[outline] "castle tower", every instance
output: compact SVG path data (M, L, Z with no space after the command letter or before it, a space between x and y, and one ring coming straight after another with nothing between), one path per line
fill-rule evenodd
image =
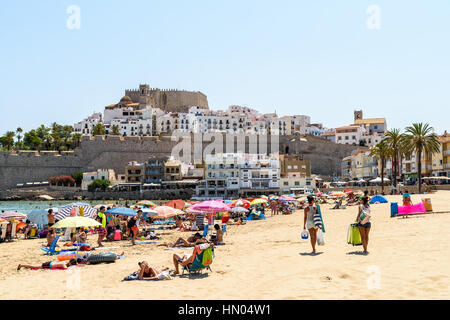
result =
M362 120L363 118L363 111L361 110L356 110L358 111L354 111L354 118L355 122L357 120Z

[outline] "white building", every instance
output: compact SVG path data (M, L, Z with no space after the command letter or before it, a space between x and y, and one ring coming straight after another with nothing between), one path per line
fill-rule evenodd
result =
M85 135L92 135L93 133L93 129L97 124L102 123L103 123L102 117L102 113L95 113L90 116L82 121L75 124L74 127L74 133L79 133Z
M87 191L90 184L95 180L106 180L111 182L111 185L113 185L117 182L114 170L110 169L99 169L96 171L83 173L83 178L81 186L82 191Z

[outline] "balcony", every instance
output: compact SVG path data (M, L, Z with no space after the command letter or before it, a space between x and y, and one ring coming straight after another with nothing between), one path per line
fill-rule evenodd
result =
M445 156L449 156L450 154L450 150L446 150L444 151L443 152L444 157Z
M443 164L443 168L446 169L450 169L450 163L445 163L447 164Z

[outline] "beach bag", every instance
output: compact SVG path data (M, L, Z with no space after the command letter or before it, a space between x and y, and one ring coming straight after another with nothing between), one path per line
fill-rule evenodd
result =
M348 240L348 244L352 244L354 246L362 245L362 242L360 232L358 227L357 224L350 224L349 228L348 229L348 237L347 235Z
M203 254L202 265L206 267L207 266L211 265L213 260L212 250L213 249L209 248L205 250L204 250Z
M322 246L325 244L324 237L322 230L319 229L317 233L317 245Z
M305 240L308 239L309 234L308 230L304 229L301 233L301 238Z

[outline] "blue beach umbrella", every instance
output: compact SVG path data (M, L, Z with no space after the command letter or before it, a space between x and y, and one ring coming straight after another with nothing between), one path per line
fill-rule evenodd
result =
M42 209L35 209L37 210L32 210L31 212L27 214L27 219L32 222L38 225L39 226L47 225L48 224L48 220L47 216L48 214L48 210Z
M137 212L130 208L123 207L119 207L117 208L113 208L109 210L106 211L106 213L117 215L130 216L136 216L137 214Z

